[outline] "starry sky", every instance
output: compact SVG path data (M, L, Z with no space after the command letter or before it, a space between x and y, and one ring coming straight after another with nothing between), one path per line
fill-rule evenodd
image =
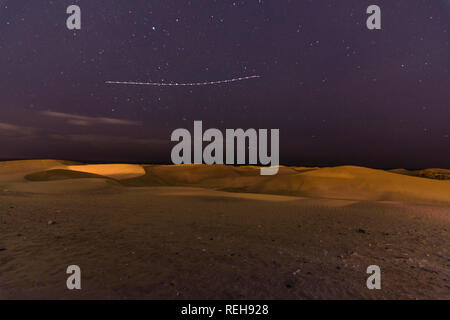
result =
M229 0L126 0L0 0L0 159L56 158L61 159L114 162L170 163L170 134L177 128L193 129L193 120L202 120L204 128L280 128L280 162L289 165L360 165L378 168L397 168L450 167L450 0L444 0ZM104 81L200 82L229 79L260 74L261 78L214 86L196 87L158 87L111 85ZM367 6L378 4L382 11L382 30L369 31L366 26ZM80 5L82 17L81 30L68 30L66 8L72 4Z

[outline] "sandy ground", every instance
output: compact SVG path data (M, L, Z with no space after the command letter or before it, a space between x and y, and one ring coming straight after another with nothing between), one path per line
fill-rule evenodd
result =
M82 170L74 163L47 160L43 161L0 163L0 298L91 299L354 299L450 299L450 192L448 182L356 167L316 169L300 168L282 168L278 176L269 178L256 176L257 168L244 168L189 166L143 166L90 167ZM80 265L82 272L82 291L66 290L66 267L73 264ZM382 269L382 290L368 290L366 286L366 267L377 264ZM424 192L415 196L421 186Z

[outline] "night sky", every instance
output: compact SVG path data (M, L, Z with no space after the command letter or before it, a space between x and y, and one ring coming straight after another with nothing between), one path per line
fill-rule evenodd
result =
M192 130L194 120L202 120L204 128L280 128L280 160L283 165L361 165L379 168L397 168L450 167L450 0L235 0L152 0L80 0L0 0L0 159L52 158L74 160L115 162L170 163L171 132L180 127ZM261 78L215 86L195 87L159 87L112 85L104 81L202 82L229 79L260 74ZM369 31L366 26L366 8L372 4L380 5L382 12L382 30ZM82 29L75 32L66 28L66 8L72 4L80 5L82 14Z

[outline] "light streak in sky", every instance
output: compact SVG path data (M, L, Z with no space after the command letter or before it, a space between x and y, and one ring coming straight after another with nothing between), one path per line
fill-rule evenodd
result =
M262 76L256 75L252 75L254 76L249 76L229 79L227 80L212 81L206 82L184 83L174 83L152 82L142 82L120 81L106 81L105 84L129 85L144 86L158 86L165 87L188 86L208 86L215 85L226 84L234 82L259 78Z

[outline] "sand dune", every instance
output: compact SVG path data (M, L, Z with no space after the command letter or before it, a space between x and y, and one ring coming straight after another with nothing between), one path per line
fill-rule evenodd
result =
M258 191L266 193L286 193L312 197L343 199L362 200L428 202L437 202L450 203L450 181L441 181L408 176L404 176L384 171L359 167L345 166L344 167L328 168L319 169L298 174L298 175L286 177L275 177L273 182L256 187Z
M100 178L85 178L83 179L70 179L58 181L43 181L24 183L15 183L9 184L6 190L9 192L27 193L50 194L76 194L98 191L110 190L121 186L110 179Z
M449 299L449 263L450 181L351 166L325 168L281 167L277 176L260 176L259 167L130 165L86 165L53 160L3 162L0 166L0 299L247 299ZM77 292L66 289L66 267L72 263L82 267L82 290ZM367 266L374 264L382 268L382 290L366 289Z
M68 166L67 169L69 170L88 173L92 174L99 175L120 180L132 178L140 176L145 174L145 171L142 166L138 165L124 164L103 164L99 165L82 165Z
M25 176L25 179L31 181L50 181L59 180L78 179L91 178L95 179L96 178L101 179L108 178L101 175L80 171L76 171L64 169L51 169L51 170L35 172Z
M33 172L33 171L49 169L50 168L71 165L75 165L80 163L68 161L57 160L47 159L41 160L28 160L12 161L8 161L0 162L0 175L19 173L21 173L29 171Z
M164 196L177 196L200 197L206 197L220 199L226 198L245 199L249 200L272 201L277 202L294 201L304 199L299 197L277 195L263 194L241 193L235 193L212 190L202 188L184 187L167 187L165 188L160 188L154 193Z
M432 202L450 203L450 181L444 181L401 175L385 171L351 166L328 168L301 169L282 167L279 175L267 177L260 176L257 167L196 166L145 166L147 174L140 178L125 181L126 185L142 186L149 185L198 186L228 191L288 195L304 197L356 200L389 201Z
M407 175L420 177L433 179L444 180L450 180L450 170L446 169L430 168L431 169L415 170L397 169L391 170L391 172L396 173Z
M21 161L12 161L0 162L0 183L8 181L18 181L23 180L25 175L45 170L49 170L53 168L66 167L64 166L77 164L76 162L72 162L56 160L23 160Z
M450 180L429 179L408 174L350 166L323 168L281 167L278 176L259 176L259 167L236 167L220 165L213 166L199 165L149 165L145 166L121 164L83 165L53 160L31 161L7 162L0 164L0 183L5 189L38 193L47 190L44 186L48 185L53 192L71 192L101 188L112 185L128 187L175 186L198 187L231 192L284 195L289 196L332 199L382 201L399 201L419 203L450 203ZM435 169L426 172L444 172ZM61 182L65 180L74 180L71 182ZM60 188L54 187L59 184ZM78 188L73 186L79 184Z

